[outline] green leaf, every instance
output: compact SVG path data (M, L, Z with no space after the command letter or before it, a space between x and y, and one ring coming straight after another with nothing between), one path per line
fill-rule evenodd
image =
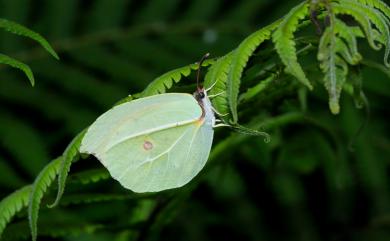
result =
M378 0L357 0L360 2L366 5L374 7L384 13L387 17L388 18L390 18L390 7L383 2L384 1Z
M60 167L63 157L59 157L48 164L40 173L35 180L30 194L29 200L28 213L31 233L32 239L34 241L37 239L37 227L38 215L42 198L47 189L51 184L54 180L59 171Z
M231 63L227 81L227 95L228 97L230 110L232 114L233 123L237 123L238 119L237 108L239 91L240 91L241 78L245 67L249 59L260 44L267 40L271 38L271 34L274 29L279 25L280 21L276 21L276 22L263 28L252 34L244 40L232 54L231 59Z
M0 203L0 238L7 224L15 214L19 212L20 210L28 205L29 196L31 189L31 185L28 185L14 192L3 199Z
M57 54L48 42L39 34L15 22L0 18L0 28L2 28L12 33L23 36L28 37L36 41L54 57L54 58L59 59L58 55Z
M384 62L387 67L390 67L389 57L390 51L390 22L385 15L381 12L372 7L367 6L355 1L345 0L341 0L340 3L345 5L357 12L358 12L362 15L367 15L370 20L376 27L379 31L381 38L384 43L385 47L385 51Z
M172 87L173 83L178 83L182 78L184 75L185 77L189 76L192 71L198 69L198 65L199 64L195 63L179 68L175 69L164 74L152 81L141 94L141 97L144 97L158 94L165 93L167 89L169 89ZM213 60L207 60L203 62L202 66L207 66L213 63Z
M324 87L328 90L329 98L329 105L330 109L333 114L338 114L340 109L339 104L339 100L342 88L345 82L348 71L348 67L344 60L337 54L341 51L349 47L342 45L342 48L337 45L342 42L336 37L337 31L335 26L335 23L331 23L331 26L326 29L321 38L319 46L319 51L317 57L320 64L320 69L325 73L324 80ZM331 20L334 21L335 17Z
M34 86L35 82L33 74L29 66L15 59L3 54L0 54L0 63L8 65L14 68L20 69L20 70L24 72L27 77L30 81L31 85Z
M65 150L62 156L61 162L61 166L59 171L58 182L58 189L57 196L53 204L49 205L50 208L57 206L63 194L65 189L66 181L68 174L69 173L71 164L78 158L79 150L82 140L87 130L88 129L85 129L76 136L70 143Z
M274 33L272 37L275 44L276 50L279 56L286 67L285 71L290 74L296 77L299 81L305 85L310 89L313 88L306 76L301 66L298 62L294 38L294 32L298 29L299 21L307 17L309 9L309 5L306 1L293 8L283 19Z
M359 37L358 33L356 33L352 27L348 26L343 22L341 20L335 19L335 27L340 38L344 39L337 42L339 43L339 47L346 45L346 46L339 50L342 51L347 51L350 53L348 54L344 54L350 56L349 60L347 61L351 64L355 64L359 63L362 59L362 57L358 51L357 42L356 37ZM348 56L344 56L342 57L346 57Z
M216 97L211 98L212 103L214 108L221 114L225 114L229 113L228 100L226 90L226 85L231 61L232 53L230 53L218 59L209 69L206 75L204 84L206 89L211 88L208 93L210 95L216 95ZM221 118L225 120L223 116ZM227 115L226 119L229 117Z
M381 46L376 44L375 42L373 29L371 25L370 19L368 17L365 13L349 7L349 5L345 6L337 3L332 3L332 10L333 10L335 14L344 14L352 16L361 26L370 45L374 50L380 50Z

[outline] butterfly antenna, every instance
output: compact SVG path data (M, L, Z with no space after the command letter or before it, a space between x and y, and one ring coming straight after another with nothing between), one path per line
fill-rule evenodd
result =
M204 61L208 58L210 54L208 53L206 53L201 59L199 62L197 73L197 87L199 91L201 89L200 86L199 82L200 74L201 67Z

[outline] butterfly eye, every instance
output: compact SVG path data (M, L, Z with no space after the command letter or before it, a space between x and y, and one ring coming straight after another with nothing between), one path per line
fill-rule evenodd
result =
M198 101L202 100L205 96L204 92L202 91L198 91L200 90L197 91L193 94L194 98Z

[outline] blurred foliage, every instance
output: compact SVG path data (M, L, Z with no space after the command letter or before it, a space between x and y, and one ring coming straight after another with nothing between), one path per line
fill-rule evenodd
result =
M245 94L239 100L242 104L237 113L241 123L249 127L265 129L271 136L271 143L264 143L262 138L241 135L222 128L217 129L211 156L204 170L190 183L182 188L154 194L137 195L126 190L110 178L97 160L92 158L82 159L72 165L64 195L57 208L46 208L55 201L56 185L50 186L42 201L38 224L38 240L96 241L101 240L357 240L390 240L390 148L388 110L390 99L389 70L382 66L383 53L372 51L366 41L359 41L359 51L364 57L361 64L350 68L350 81L362 86L370 107L359 108L349 94L342 95L340 115L334 116L327 110L328 94L314 81L314 91L308 91L291 76L283 73L283 66L271 44L265 43L252 56L241 80L241 89ZM46 37L61 57L60 63L49 56L44 50L27 40L7 33L0 32L0 52L17 58L31 66L35 75L36 85L33 89L25 83L23 74L0 66L0 134L0 199L22 196L27 193L39 172L53 159L60 155L71 140L97 117L122 98L143 91L152 80L168 71L194 62L208 51L214 56L222 56L238 46L247 36L283 16L301 1L245 0L241 1L199 0L178 1L82 0L0 0L0 16L27 26ZM316 53L312 51L310 38L317 29L310 25L306 30L296 36L300 62L310 80L319 80L323 78L316 59ZM30 235L27 211L23 210L14 217L3 233L2 240L30 240ZM189 74L169 91L192 92L195 88L193 74ZM46 167L37 180L49 185L53 180L49 170L57 168L57 161ZM368 123L357 136L357 131L368 119ZM15 203L15 210L19 209L23 203Z

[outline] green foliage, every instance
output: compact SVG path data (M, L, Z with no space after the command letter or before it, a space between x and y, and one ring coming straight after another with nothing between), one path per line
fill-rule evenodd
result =
M318 11L324 11L321 17L330 22L322 34L318 50L318 59L320 63L320 67L324 75L323 83L329 94L329 108L333 114L338 114L340 110L339 102L341 91L345 84L348 73L349 65L358 65L362 58L357 49L357 44L356 37L361 37L360 31L353 26L346 25L337 15L350 15L359 25L370 46L375 50L380 50L382 46L375 41L385 44L385 51L384 62L386 66L390 67L388 60L390 51L390 21L386 11L388 11L388 7L379 1L365 1L343 0L339 1L320 1L304 2L291 10L289 14L285 17L273 35L273 40L277 51L282 61L286 67L286 72L290 73L312 90L312 87L297 59L296 43L293 38L293 33L298 30L299 21L309 16L309 7L310 5L310 13Z
M163 233L165 239L211 240L224 235L251 240L291 240L298 236L305 240L318 241L327 239L364 240L368 238L387 240L390 235L378 227L386 227L390 200L388 169L389 142L384 134L388 129L388 121L381 116L389 99L388 79L378 71L389 72L389 6L378 0L305 1L295 7L293 1L241 1L227 4L219 0L192 0L187 2L154 0L139 2L121 0L113 4L111 0L92 1L90 8L74 0L43 1L39 14L23 0L1 1L3 16L33 27L53 41L54 45L64 56L64 61L54 63L41 51L5 35L0 37L0 48L19 51L14 56L30 65L40 83L39 87L31 90L18 82L18 75L1 68L0 97L2 108L0 114L2 139L0 145L1 156L0 171L8 173L0 183L0 195L5 197L0 203L0 232L5 240L28 240L31 232L33 239L52 237L63 240L159 240ZM195 87L194 74L198 67L194 62L207 51L215 58L204 63L204 86L210 90L213 105L224 122L232 125L231 129L217 128L212 152L207 165L200 175L183 188L160 193L141 195L130 193L114 181L96 159L87 156L73 166L78 157L78 149L82 134L73 139L60 158L50 163L38 174L38 170L74 136L110 107L137 98L171 91L192 93ZM368 93L374 125L369 125L355 138L355 133L365 118L348 98L339 98L343 90L366 109L363 90ZM49 44L19 26L3 20L4 28L35 39L54 56ZM317 26L308 20L315 13L322 32L320 37L313 32ZM327 88L327 94L316 88L309 92L303 89L302 84L310 88L315 87L317 81ZM378 62L376 52L367 49L384 49L384 65ZM263 134L262 130L270 133L271 141L265 144L263 139L249 136ZM8 195L12 189L30 182L32 176L37 176L34 183ZM49 186L59 174L57 196ZM324 108L327 98L332 113L341 113L332 118ZM356 152L352 153L346 148L353 137ZM53 201L58 205L52 209L39 207ZM29 196L28 223L25 212L19 212L28 205ZM356 223L356 217L360 218L371 225ZM368 205L367 209L359 206L361 199ZM318 192L328 194L318 201ZM289 13L280 20L268 25L285 13ZM34 23L25 23L34 15ZM276 232L281 226L287 232ZM25 65L15 61L16 67ZM257 30L252 26L265 26Z
M58 173L60 169L60 164L62 163L63 157L59 157L48 164L39 174L35 180L31 190L29 199L28 208L29 223L30 225L32 240L36 241L37 237L37 227L38 217L40 206L41 201L44 195L48 188L54 180Z
M31 191L31 187L30 185L22 188L14 192L0 202L0 238L8 222L10 222L11 218L17 213L21 210L28 205L29 194Z
M15 34L30 38L34 40L40 44L45 50L51 54L54 58L59 59L59 58L55 51L54 50L46 40L39 34L15 22L4 19L0 19L0 28L2 28L5 30Z
M226 89L233 120L232 120L235 125L238 120L237 108L237 104L240 87L241 78L245 67L250 57L259 46L263 42L271 37L271 32L278 26L279 22L278 21L266 27L259 30L248 37L243 41L233 53L231 59L231 64L229 73L227 81L227 87Z
M35 82L33 74L30 68L25 64L4 54L0 54L0 63L5 64L18 69L22 70L30 81L31 85L34 86Z
M36 41L55 58L60 59L56 53L50 45L42 36L15 22L0 18L0 28L12 33L26 37L30 38ZM3 54L0 54L0 63L8 65L14 68L20 69L25 73L31 84L33 87L35 82L33 74L30 68L25 64L15 59Z
M142 93L141 96L143 97L164 93L173 86L173 83L178 83L182 78L183 77L181 76L188 77L193 70L197 70L198 68L198 64L194 63L196 64L191 64L187 66L176 69L168 72L162 75L151 82ZM212 61L208 60L203 63L202 66L208 66Z
M329 94L329 107L333 114L338 114L340 109L339 104L339 100L341 92L346 80L348 72L348 65L356 65L360 62L362 58L357 49L357 44L355 30L348 26L336 17L336 14L344 14L351 15L360 25L371 47L377 51L381 47L374 42L377 41L382 42L386 47L384 65L388 64L390 32L389 30L390 22L383 14L371 7L354 1L346 0L342 0L338 3L334 3L328 6L328 15L330 19L330 25L323 34L319 46L318 59L320 62L320 67L324 73L324 84ZM378 29L378 36L374 35L373 24Z
M299 21L307 17L309 10L309 4L306 2L304 2L299 5L293 8L283 19L276 30L273 35L273 40L275 44L275 47L282 61L286 67L286 71L296 77L299 81L305 85L310 89L313 88L306 76L300 64L298 63L296 51L296 43L293 38L294 36L294 32L298 29Z
M59 170L58 177L58 191L57 196L53 204L49 205L50 208L57 206L63 194L65 189L66 181L72 162L76 161L78 157L79 151L80 146L83 138L87 130L83 130L85 131L80 132L70 143L65 150L62 156L61 162L61 166Z
M233 54L231 53L217 60L209 69L206 75L204 84L206 89L211 88L208 95L215 95L215 97L211 99L213 105L219 113L227 116L220 116L227 122L229 111L229 107L226 89L228 74L230 67L231 59Z

